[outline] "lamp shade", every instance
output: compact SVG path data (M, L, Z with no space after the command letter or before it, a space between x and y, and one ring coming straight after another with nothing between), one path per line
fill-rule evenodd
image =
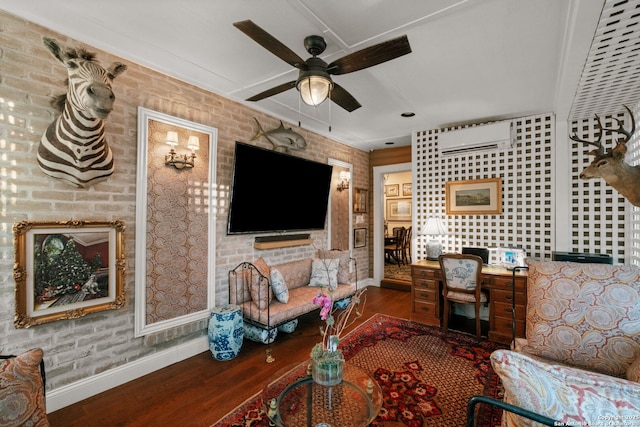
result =
M199 148L199 138L196 136L190 136L188 140L187 147L193 151L198 150Z
M304 103L311 106L317 106L328 98L332 83L328 77L312 75L311 76L307 76L300 79L297 84L297 88Z
M423 226L420 233L422 235L429 235L433 236L440 235L447 235L448 232L441 218L439 217L429 217L426 222Z
M166 143L171 146L173 147L177 145L178 145L178 133L175 131L168 131L167 134L166 139Z

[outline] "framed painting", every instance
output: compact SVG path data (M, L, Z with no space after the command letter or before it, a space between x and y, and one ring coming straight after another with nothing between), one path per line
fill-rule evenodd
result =
M391 221L411 221L412 215L412 198L399 198L397 199L391 199L386 201L386 220Z
M125 302L124 282L125 260L123 237L125 226L122 221L93 221L72 220L68 221L48 222L22 221L13 225L15 253L14 276L16 284L16 303L14 323L16 328L24 328L57 320L78 318L96 312L122 308Z
M359 188L354 188L353 213L367 213L367 206L368 190Z
M488 178L490 179L469 180L465 181L447 182L445 190L446 196L446 215L496 215L502 213L502 187L501 178Z
M412 196L412 183L403 183L402 186L402 196L408 197Z
M385 185L385 196L390 197L398 197L399 195L399 184L392 184L390 185Z
M367 229L365 228L357 228L355 229L354 230L354 248L358 248L365 247L366 245L366 233Z

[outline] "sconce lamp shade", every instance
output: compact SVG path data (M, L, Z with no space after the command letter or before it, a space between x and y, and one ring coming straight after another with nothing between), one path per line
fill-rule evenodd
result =
M187 146L190 150L194 151L199 149L199 138L196 136L189 136Z
M166 143L171 146L174 147L179 144L178 143L178 133L175 131L168 131L167 134L166 139Z
M439 217L429 217L421 230L420 234L423 235L431 236L431 240L428 240L426 248L427 250L427 260L437 260L442 253L442 246L440 242L433 237L449 234L441 218Z
M304 103L311 106L317 106L326 100L332 87L332 82L329 77L314 75L306 76L298 80L297 84L297 88Z

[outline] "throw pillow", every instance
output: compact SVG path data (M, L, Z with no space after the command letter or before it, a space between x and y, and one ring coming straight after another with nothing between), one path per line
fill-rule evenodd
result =
M337 278L338 283L345 284L350 283L349 264L350 260L350 255L348 250L338 250L334 249L330 250L322 249L318 249L318 258L323 259L339 259L339 262Z
M277 300L284 304L288 303L289 297L289 291L283 276L277 268L271 268L271 272L270 276L271 280L271 284L274 295Z
M312 263L312 271L309 285L314 286L327 287L332 290L336 289L338 282L337 277L338 271L339 259L314 259Z
M606 375L559 364L547 363L525 355L507 350L496 350L491 355L491 362L504 387L504 401L559 421L565 425L594 425L594 420L630 419L640 413L640 396L637 383ZM539 424L510 413L505 412L502 426L509 427L539 426Z
M640 330L636 321L640 316L640 268L632 266L599 264L582 264L567 262L547 262L528 260L528 296L526 315L526 334L527 344L521 348L524 352L556 361L623 378L628 368L640 353Z
M252 299L257 306L259 310L265 310L272 300L273 296L273 292L270 285L270 269L262 257L252 263L266 279L262 278L257 274L249 280L249 288Z
M48 427L49 423L46 415L45 398L40 370L40 363L43 357L43 349L36 348L21 354L16 357L3 360L0 366L0 427L26 425L37 427Z

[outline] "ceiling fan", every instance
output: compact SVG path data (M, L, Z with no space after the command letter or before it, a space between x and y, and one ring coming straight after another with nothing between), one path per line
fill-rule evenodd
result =
M300 92L302 100L309 105L318 105L328 98L350 113L362 105L346 90L331 79L331 75L339 75L354 72L386 62L412 52L406 35L371 46L347 55L328 64L317 56L323 53L326 47L326 42L321 36L313 35L307 36L304 41L305 50L313 56L305 61L290 49L249 19L232 24L237 28L272 53L294 67L300 70L298 79L274 87L247 99L247 101L258 101L296 87Z

